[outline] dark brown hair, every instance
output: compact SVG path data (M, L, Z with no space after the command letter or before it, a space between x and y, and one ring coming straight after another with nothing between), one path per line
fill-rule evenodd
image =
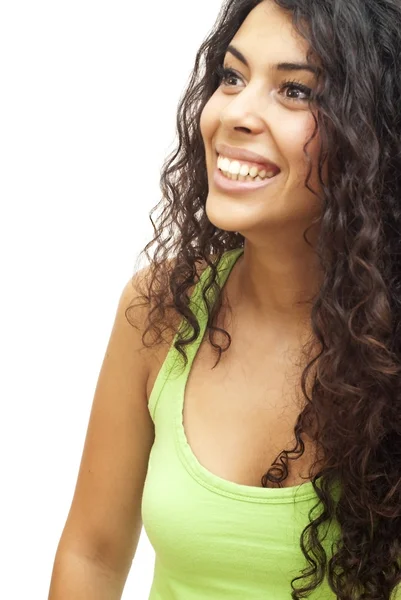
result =
M322 185L319 241L316 248L325 278L311 308L311 328L317 350L303 370L300 385L306 402L294 429L297 441L296 456L304 451L300 434L311 422L316 425L315 442L324 455L324 465L312 479L320 510L301 533L300 546L310 566L291 581L293 599L305 598L326 576L333 591L339 600L387 600L401 577L400 560L401 540L401 190L401 6L399 0L273 0L290 14L295 28L309 43L311 57L317 57L323 70L315 100L318 106L313 137L318 130L322 143L317 174ZM208 187L204 148L200 132L200 113L218 85L217 67L222 63L227 46L250 11L260 2L249 0L227 0L214 27L199 50L190 82L179 104L177 119L178 147L167 159L161 172L162 212L155 230L155 237L143 250L151 264L149 284L142 298L151 307L143 340L152 329L159 333L152 345L161 341L159 324L170 326L165 310L171 310L182 317L193 333L189 336L179 335L175 346L187 364L185 346L199 337L200 326L189 307L188 289L198 280L197 262L210 266L210 275L202 296L211 288L217 293L216 265L225 251L244 246L244 236L216 228L204 213ZM218 360L231 343L231 336L223 330L229 341L225 349L214 343L215 319L221 305L220 296L209 310L207 329L211 343L218 351ZM333 520L338 523L340 533L328 557L322 546L322 528ZM271 466L261 481L282 483L291 451L284 451L277 462L283 469L277 477L277 463ZM327 159L329 180L323 183L322 166ZM335 501L332 490L339 481L341 493ZM157 247L152 258L148 251L154 243Z

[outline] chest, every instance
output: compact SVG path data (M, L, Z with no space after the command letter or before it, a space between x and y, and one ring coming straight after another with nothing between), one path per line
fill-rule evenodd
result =
M261 487L261 478L283 450L290 450L297 446L293 428L302 409L302 395L300 391L300 376L302 372L296 362L297 348L276 340L237 331L232 333L231 347L222 354L218 365L214 367L218 356L211 345L207 332L194 359L186 384L183 411L183 425L186 437L191 450L203 467L219 477L239 484ZM289 475L283 486L293 486L306 482L309 468L314 460L314 447L307 436L303 436L305 451L301 457L289 462ZM168 349L159 348L153 357L147 388L148 399ZM225 348L227 338L218 333L214 341Z

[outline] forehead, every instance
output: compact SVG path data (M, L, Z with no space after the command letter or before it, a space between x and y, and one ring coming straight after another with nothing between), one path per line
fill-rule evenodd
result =
M308 49L308 42L297 33L293 26L291 13L283 10L272 0L262 0L249 14L235 35L231 42L251 60L275 62L297 60L302 59L305 63Z

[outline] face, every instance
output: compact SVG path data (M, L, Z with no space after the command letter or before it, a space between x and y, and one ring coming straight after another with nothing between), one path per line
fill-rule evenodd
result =
M270 0L264 0L252 10L231 42L223 63L224 72L220 75L220 85L205 107L201 117L201 132L205 147L209 189L206 210L209 220L219 228L229 231L237 231L246 237L256 232L265 234L271 227L271 232L301 233L320 213L320 201L304 185L309 166L302 148L313 132L315 125L313 117L314 105L309 106L307 100L316 88L316 74L307 70L285 70L276 68L279 63L306 63L307 43L293 28L290 16ZM317 160L320 141L318 134L307 148L313 167L309 184L318 193ZM270 163L274 163L281 170L275 177L262 178L269 174ZM259 156L247 155L246 150Z

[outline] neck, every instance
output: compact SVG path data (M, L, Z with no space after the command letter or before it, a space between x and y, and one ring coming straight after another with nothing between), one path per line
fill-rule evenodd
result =
M235 295L237 307L244 310L247 315L256 325L262 323L278 328L284 333L286 329L290 332L299 325L309 322L312 299L319 289L321 282L321 275L317 257L313 249L309 248L302 238L302 245L291 244L268 244L263 247L255 247L246 242L243 255L239 259Z

